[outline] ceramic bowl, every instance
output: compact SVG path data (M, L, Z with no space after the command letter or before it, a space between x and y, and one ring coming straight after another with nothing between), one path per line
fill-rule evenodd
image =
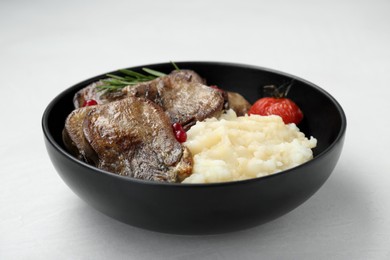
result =
M218 62L176 62L180 68L193 70L206 79L209 85L216 85L223 89L239 92L252 103L262 96L262 86L273 84L279 85L292 80L296 81L288 96L295 101L304 113L304 119L299 125L300 130L307 136L313 136L319 141L314 151L314 158L310 161L294 168L265 177L242 181L211 184L172 184L140 180L121 176L98 169L75 158L65 149L61 135L66 117L73 109L73 96L77 91L91 83L105 77L106 73L86 80L67 89L54 98L43 113L42 123L44 138L48 154L56 170L63 180L80 198L99 211L115 219L134 226L154 231L179 234L212 234L236 231L256 226L275 219L291 211L306 201L321 187L331 174L340 156L346 131L346 117L341 106L331 95L321 88L301 78L270 69L248 65ZM162 64L152 64L129 68L138 72L144 67L168 73L173 69L171 62Z

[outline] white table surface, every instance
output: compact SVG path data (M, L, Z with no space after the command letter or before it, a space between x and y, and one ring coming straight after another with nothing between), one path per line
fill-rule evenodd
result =
M0 86L1 90L0 201L0 259L390 259L390 161L388 152L390 121L390 1L209 1L205 0L189 1L0 1ZM344 108L348 121L347 135L343 153L332 175L321 189L308 201L290 213L272 222L245 231L213 236L177 236L147 231L120 223L96 211L81 200L68 188L56 173L45 150L41 125L41 116L47 104L59 93L70 86L92 76L125 67L161 62L199 60L236 62L268 67L290 73L306 79L320 86L332 94Z

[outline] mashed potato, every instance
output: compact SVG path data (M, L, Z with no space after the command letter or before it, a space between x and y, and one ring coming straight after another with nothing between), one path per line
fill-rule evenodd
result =
M316 146L317 140L311 136L308 140L295 124L284 124L282 120L279 116L261 116L255 115L238 117L232 109L218 119L214 118L206 120L202 122L197 122L187 133L187 141L183 144L188 147L194 156L194 166L192 175L185 179L182 183L209 183L233 181L265 176L294 167L312 159L313 154L311 149Z

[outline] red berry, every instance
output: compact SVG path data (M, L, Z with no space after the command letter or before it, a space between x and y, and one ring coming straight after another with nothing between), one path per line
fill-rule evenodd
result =
M185 131L183 130L177 130L179 131L175 131L175 136L178 142L182 143L186 141L187 139L187 135Z
M283 120L285 124L294 123L299 124L303 118L303 113L299 108L291 99L285 98L266 97L258 100L254 103L248 112L248 114L256 114L265 116L270 115L276 115L280 116Z
M172 127L174 131L182 131L183 129L182 125L179 123L176 123L172 124Z
M172 124L172 127L177 141L181 143L185 142L187 138L186 131L185 131L180 123L176 123Z
M97 104L96 100L90 99L91 100L86 100L84 101L82 106L84 107L89 106L97 105Z
M221 92L222 92L222 88L221 90L218 86L214 85L210 85L212 86L208 86Z

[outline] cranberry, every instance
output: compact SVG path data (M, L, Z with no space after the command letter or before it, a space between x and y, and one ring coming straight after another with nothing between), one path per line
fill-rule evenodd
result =
M177 141L181 143L185 142L187 138L187 135L185 131L180 123L176 123L172 124L172 127Z
M221 90L218 86L215 85L211 85L210 87L219 91L222 92L222 88Z
M187 139L187 135L185 131L183 130L178 130L180 131L175 131L175 136L178 142L182 143L186 141Z
M174 131L183 131L184 130L181 124L179 123L176 123L172 124L172 127Z
M85 100L82 106L84 107L89 106L97 105L97 101L93 99L89 99L91 100Z

